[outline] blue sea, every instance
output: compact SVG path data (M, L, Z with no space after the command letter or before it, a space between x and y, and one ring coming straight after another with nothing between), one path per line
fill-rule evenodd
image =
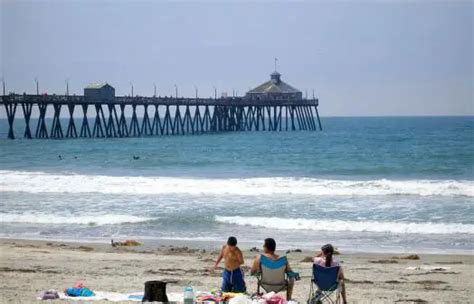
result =
M0 237L108 242L111 238L119 240L134 238L154 245L164 241L185 241L217 244L234 234L243 246L260 247L264 238L275 237L279 248L316 249L328 241L343 251L472 253L474 246L474 117L379 117L337 118L322 118L323 131L271 132L244 132L198 135L115 139L6 140L7 124L5 119L0 120ZM16 126L17 135L23 134L22 126L19 122Z

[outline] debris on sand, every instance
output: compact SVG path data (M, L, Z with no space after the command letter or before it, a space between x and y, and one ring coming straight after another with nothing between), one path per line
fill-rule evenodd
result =
M253 246L250 250L250 252L259 252L260 250L258 248L254 247Z
M286 254L293 253L300 253L303 251L300 249L293 249L295 250L289 249L291 250L287 250L286 253Z
M123 242L115 242L112 238L111 242L111 246L113 247L122 246L141 246L142 244L135 240L127 240Z
M346 278L345 277L344 282L346 282L352 284L374 284L374 282L369 280L360 280L362 281L353 280Z
M416 299L399 299L395 301L396 303L403 302L420 303L428 303L428 302L422 299L418 299L420 298Z
M368 261L369 263L380 264L396 264L399 262L395 260L389 260L383 259L381 260L374 260Z
M410 255L399 257L392 257L392 259L396 259L413 260L418 260L421 258L416 254L412 254Z
M94 248L87 246L79 246L77 249L84 251L89 252L94 250Z

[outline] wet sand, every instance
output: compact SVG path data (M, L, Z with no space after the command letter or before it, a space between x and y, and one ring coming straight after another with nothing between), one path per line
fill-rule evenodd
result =
M0 303L35 303L37 293L42 290L53 289L62 290L73 285L77 281L84 281L92 290L116 292L134 292L143 290L144 282L150 280L169 280L168 292L182 292L184 286L190 285L199 290L211 290L219 287L221 283L221 268L214 272L209 271L218 255L217 246L212 249L192 248L170 245L155 247L148 246L112 248L109 244L59 242L1 239L0 244ZM400 259L407 255L395 254L364 254L357 253L343 254L336 257L343 264L349 303L474 303L474 255L419 254L419 260ZM305 303L309 293L311 270L311 263L309 258L314 252L288 252L289 260L294 270L300 272L302 280L295 282L294 299L301 303ZM256 279L248 275L253 258L257 253L243 247L248 292L255 293L257 284ZM439 268L444 270L433 270Z

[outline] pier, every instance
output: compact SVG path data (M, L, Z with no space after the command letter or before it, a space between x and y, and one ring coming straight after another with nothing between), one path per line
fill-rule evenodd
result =
M319 102L317 98L303 98L301 92L281 82L279 73L273 72L271 81L263 84L241 97L199 98L161 97L115 96L115 90L109 84L97 85L86 88L84 96L58 95L48 95L10 94L1 96L0 103L5 108L8 122L8 139L14 139L21 136L28 139L36 138L40 139L87 138L104 138L179 135L225 132L262 131L295 131L299 130L310 131L322 130L318 109ZM15 134L14 122L19 119L24 119L25 130L21 134ZM39 113L34 126L31 122L34 107ZM51 110L53 115L51 120L46 116ZM126 113L130 113L132 118L126 117ZM275 87L280 88L279 92Z

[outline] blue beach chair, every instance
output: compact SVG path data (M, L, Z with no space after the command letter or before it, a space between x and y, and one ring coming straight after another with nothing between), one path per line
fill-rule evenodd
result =
M273 260L261 254L260 259L260 273L257 277L258 283L257 289L257 293L260 294L260 287L267 292L271 292L272 291L276 293L282 291L287 291L287 299L288 297L288 280L286 272L288 261L286 256L281 257L277 260Z
M325 302L330 303L340 303L341 298L340 295L341 292L339 286L338 276L340 268L339 266L331 267L324 267L320 265L313 264L313 271L310 290L310 295L308 300L308 304L317 304ZM317 290L314 290L314 286L316 286Z

